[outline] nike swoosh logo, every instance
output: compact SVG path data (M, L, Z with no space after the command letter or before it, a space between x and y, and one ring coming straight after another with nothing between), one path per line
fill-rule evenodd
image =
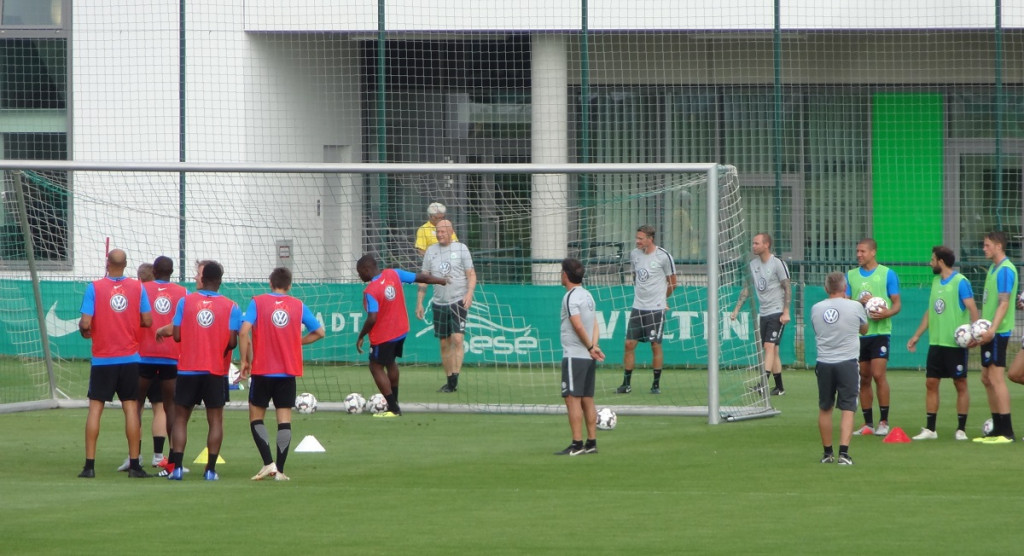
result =
M168 288L164 287L158 287L158 292L163 291L164 291Z
M48 335L52 337L60 337L72 334L79 331L78 319L73 319L67 320L59 318L56 313L57 302L54 302L45 316L44 320Z

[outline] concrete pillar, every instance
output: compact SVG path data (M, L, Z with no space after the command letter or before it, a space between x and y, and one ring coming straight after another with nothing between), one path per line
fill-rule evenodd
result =
M533 34L532 39L532 162L537 163L569 163L568 120L568 57L566 36L559 34ZM532 182L532 226L531 253L533 259L559 261L567 255L568 226L569 178L563 174L533 175ZM532 265L532 279L534 284L559 284L561 267L559 263L539 262Z

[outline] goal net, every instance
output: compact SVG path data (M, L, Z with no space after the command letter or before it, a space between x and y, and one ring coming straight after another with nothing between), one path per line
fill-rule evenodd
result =
M269 290L268 275L278 265L293 270L293 294L304 301L326 328L326 339L303 349L307 365L298 389L316 394L322 408L338 409L345 396L354 391L368 398L376 389L355 341L365 316L355 262L363 253L373 254L384 267L421 271L422 259L413 244L431 203L442 203L458 239L470 249L478 280L463 342L464 363L456 393L437 392L446 379L428 308L425 321L414 318L417 286L403 288L411 323L401 367L400 403L413 411L561 412L559 321L561 259L574 256L585 264L585 285L595 296L606 361L598 367L597 402L623 412L706 415L713 421L774 413L758 384L761 367L753 320L745 311L735 323L727 318L741 287L749 251L736 169L711 165L512 165L490 164L414 165L311 165L307 167L188 167L178 173L137 165L98 169L82 163L36 163L36 169L5 170L9 190L16 192L5 213L21 232L3 247L11 256L0 281L0 321L2 344L0 404L85 399L90 345L76 333L84 287L104 273L105 254L112 248L123 248L129 256L128 274L162 254L176 260L175 278L191 288L197 259L214 259L226 268L221 292L245 309L251 297ZM664 369L659 396L650 394L651 350L644 342L637 347L633 394L615 395L623 374L624 333L634 294L630 252L640 225L656 228L655 242L675 257L678 285L664 314ZM71 235L41 233L60 218L51 207L75 207ZM63 202L37 203L42 195L63 198ZM245 402L245 385L231 400Z

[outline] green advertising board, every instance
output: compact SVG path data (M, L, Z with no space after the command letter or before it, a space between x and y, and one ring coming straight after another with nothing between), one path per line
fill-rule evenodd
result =
M487 285L478 287L469 315L464 345L466 363L473 364L524 365L555 363L562 357L559 344L560 302L565 290L558 286ZM305 359L330 363L364 361L367 355L356 353L355 342L365 318L361 297L363 284L296 284L291 293L304 301L326 328L326 340L304 347ZM62 358L89 358L90 344L77 333L81 302L87 283L48 281L40 285L52 350ZM706 314L698 308L672 308L666 312L664 336L666 366L705 366L707 354ZM631 288L598 286L590 288L596 300L601 331L601 345L610 363L622 360L625 330L630 308ZM20 330L22 337L36 329L35 312L30 282L11 281L8 286L23 291L21 306L0 319L0 354L18 354L19 348L12 340ZM404 361L437 364L440 356L428 314L426 322L414 318L416 287L409 285L404 290L412 327L406 342ZM752 315L743 312L735 323L729 319L729 309L721 313L723 366L732 364L730 352L748 352L753 333ZM236 301L244 312L251 296L267 291L265 283L224 284L220 292ZM690 300L690 304L704 306L705 292L703 288L680 286L670 301ZM788 334L782 350L783 359L788 365L793 359L793 334ZM637 351L637 366L649 366L651 350L642 345ZM602 300L620 299L620 305Z

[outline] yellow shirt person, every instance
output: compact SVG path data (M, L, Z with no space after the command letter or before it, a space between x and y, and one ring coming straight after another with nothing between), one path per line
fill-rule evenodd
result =
M427 248L431 245L437 243L436 232L436 226L438 222L445 219L446 213L446 208L444 204L438 202L434 202L429 205L427 209L429 220L420 227L417 231L415 243L415 247L421 258L425 253ZM458 241L458 237L453 232L452 241Z

